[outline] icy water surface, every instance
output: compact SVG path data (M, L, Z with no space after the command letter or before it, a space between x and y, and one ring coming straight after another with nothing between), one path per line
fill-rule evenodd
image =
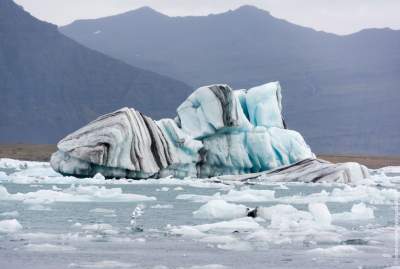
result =
M169 179L140 181L120 180L105 180L99 175L92 179L82 179L63 177L52 171L47 163L37 163L0 159L0 268L152 268L369 268L386 268L394 265L395 201L398 194L399 168L377 171L371 179L352 186L324 184L301 184L297 183L275 184L258 181L247 184L230 182L218 183L193 179ZM258 208L258 218L246 217L247 208Z

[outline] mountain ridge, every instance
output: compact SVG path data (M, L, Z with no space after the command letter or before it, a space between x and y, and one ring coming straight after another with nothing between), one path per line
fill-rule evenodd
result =
M0 85L2 105L0 107L0 142L5 143L54 143L70 132L78 128L102 114L127 106L134 107L156 118L173 115L176 107L182 100L175 96L188 94L192 91L189 86L179 81L156 73L132 66L88 48L61 34L56 26L36 19L11 0L0 0L0 64Z
M271 81L280 81L284 89L283 94L285 116L290 128L299 130L317 153L400 155L400 127L390 118L399 113L397 105L400 101L398 86L400 82L400 31L388 29L370 29L344 36L315 30L311 28L297 25L282 19L277 19L264 10L247 6L232 11L206 16L170 17L165 15L160 17L136 16L132 13L123 20L117 15L106 19L98 19L87 22L74 23L60 28L61 32L86 46L133 65L175 78L195 87L217 83L225 83L237 88L247 88ZM98 34L92 34L96 31L102 31Z

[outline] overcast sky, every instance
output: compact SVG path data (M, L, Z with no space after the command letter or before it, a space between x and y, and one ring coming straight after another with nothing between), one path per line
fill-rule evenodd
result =
M144 6L148 6L170 16L201 15L206 15L212 13L218 13L233 9L245 4L252 5L270 11L273 16L285 19L291 22L316 29L339 34L347 34L367 28L378 28L389 27L393 29L400 29L400 0L251 0L247 1L243 0L122 0L14 0L37 18L59 25L65 25L77 19L97 18L120 13Z

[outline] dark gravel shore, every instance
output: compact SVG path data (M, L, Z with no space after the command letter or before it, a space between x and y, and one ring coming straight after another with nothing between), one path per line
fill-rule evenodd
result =
M10 158L23 160L38 161L48 161L52 153L56 151L56 145L40 144L0 144L0 158ZM335 163L340 162L357 162L365 165L370 168L377 168L387 166L400 166L400 157L388 157L366 156L355 156L333 155L319 155L318 157Z

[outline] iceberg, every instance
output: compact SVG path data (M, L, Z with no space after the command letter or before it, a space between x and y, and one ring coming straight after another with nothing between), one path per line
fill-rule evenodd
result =
M299 132L288 129L282 115L282 96L280 82L272 82L245 90L234 90L227 85L219 84L201 87L193 92L177 109L177 116L173 119L154 120L131 108L124 108L102 116L87 125L67 136L58 143L58 151L51 156L51 165L54 170L64 175L71 175L81 177L94 177L98 172L108 178L131 178L135 179L173 177L181 178L188 177L207 178L228 175L253 175L276 178L290 171L290 177L295 180L306 173L308 181L317 181L326 177L334 181L350 181L353 175L367 177L367 169L359 165L335 165L318 160ZM282 166L288 169L279 170Z

